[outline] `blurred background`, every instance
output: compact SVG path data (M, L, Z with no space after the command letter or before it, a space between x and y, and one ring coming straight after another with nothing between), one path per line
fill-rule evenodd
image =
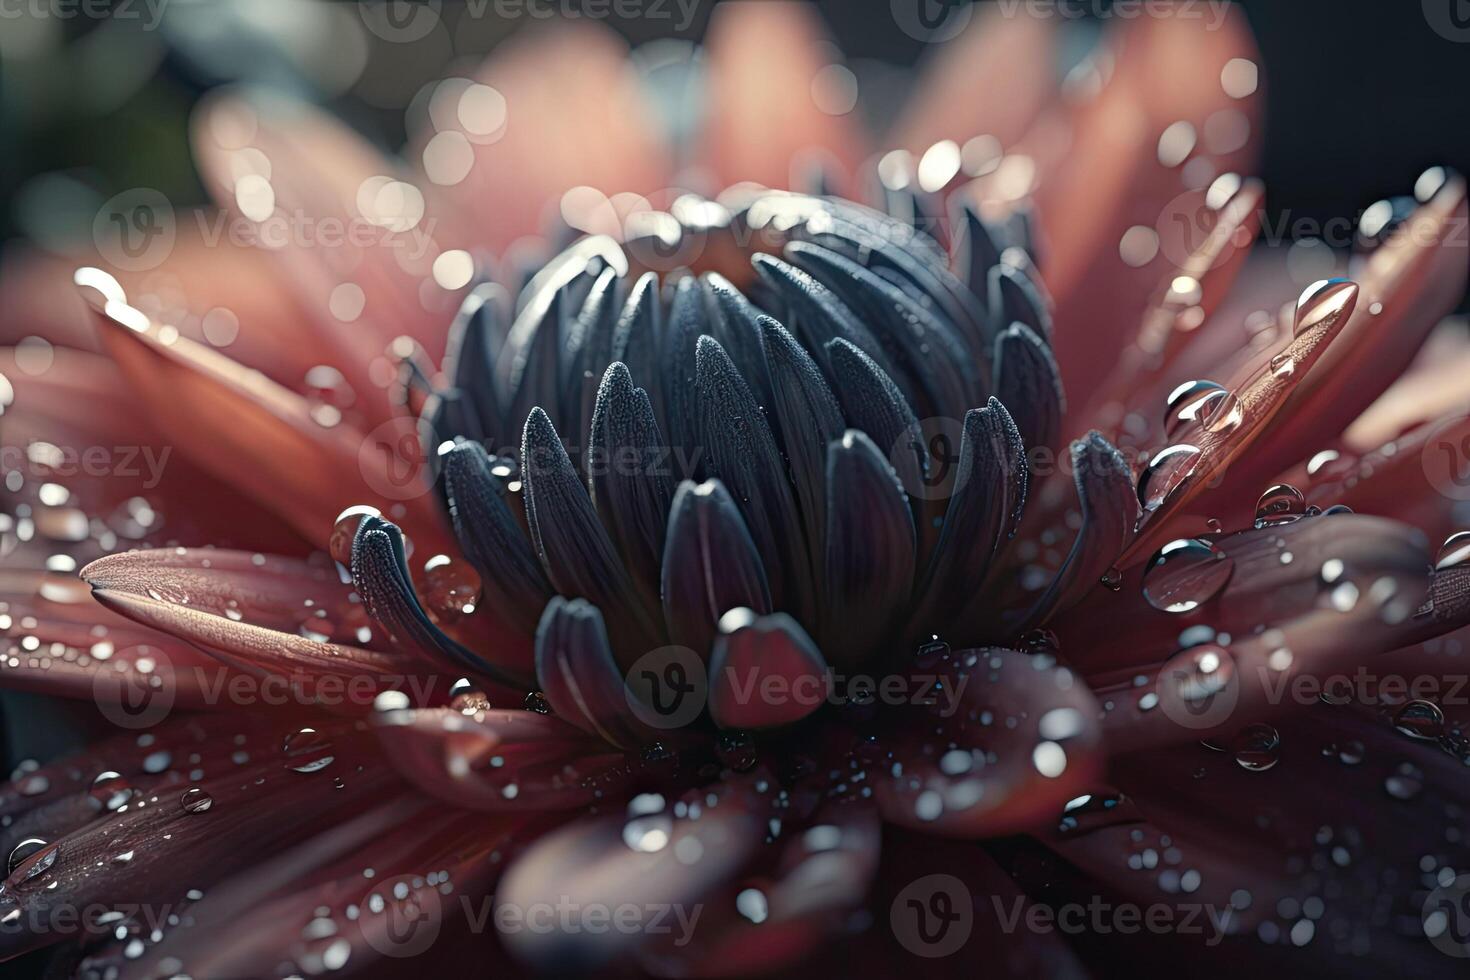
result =
M176 206L206 201L190 155L187 124L192 106L213 87L241 82L285 90L324 105L385 150L398 151L423 114L433 82L457 71L466 74L511 34L571 13L595 16L637 46L651 78L663 69L665 98L685 98L699 86L698 62L689 55L706 30L715 0L665 0L664 16L622 16L612 0L459 0L328 2L321 0L0 0L0 237L9 247L22 238L55 252L88 239L99 208L110 196L136 185L160 189ZM1262 53L1267 96L1267 130L1261 172L1269 191L1268 212L1318 222L1357 215L1378 198L1405 191L1426 166L1439 163L1470 170L1470 127L1463 126L1462 101L1470 86L1470 13L1462 0L1243 0ZM938 16L963 0L812 0L836 45L831 58L845 69L834 77L844 106L880 131L897 109L928 44L895 26L896 4L923 5ZM1109 8L1108 0L1077 0L1066 18L1064 68L1084 56Z

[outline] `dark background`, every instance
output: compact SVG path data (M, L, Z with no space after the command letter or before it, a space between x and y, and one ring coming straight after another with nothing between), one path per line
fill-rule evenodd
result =
M1262 50L1268 102L1268 124L1262 172L1270 192L1269 208L1320 221L1356 213L1377 198L1406 189L1425 166L1438 163L1470 171L1470 115L1465 110L1470 84L1470 44L1448 40L1431 28L1427 8L1470 7L1464 0L1242 0ZM155 34L135 43L153 46L129 72L154 70L121 104L106 111L34 112L31 91L0 91L0 240L34 232L38 207L32 193L22 205L16 193L30 177L56 170L76 174L103 198L137 184L164 188L177 203L204 198L192 176L186 136L187 110L201 92L222 80L201 69L197 52L182 52ZM886 0L813 0L846 58L906 67L916 61L927 46L896 29ZM403 140L403 112L366 106L351 93L323 99L383 146L395 149ZM606 21L635 44L669 31L670 21ZM63 27L67 46L85 44L99 23L75 17ZM713 3L703 0L686 38L696 41L703 34ZM486 47L521 24L486 25ZM0 39L0 86L13 84L4 43ZM273 60L267 51L246 58L254 72ZM445 21L455 17L455 0L443 0ZM10 22L0 20L0 31L15 31ZM105 70L98 74L97 85L108 84ZM276 6L280 0L246 0Z

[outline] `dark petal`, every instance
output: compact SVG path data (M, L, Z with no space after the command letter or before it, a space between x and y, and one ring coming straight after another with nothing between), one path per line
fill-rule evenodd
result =
M919 499L925 486L925 476L928 470L928 455L921 441L919 424L906 400L889 376L859 348L844 339L834 339L827 348L835 389L850 427L864 431L893 466L901 483L910 496Z
M604 793L620 790L628 773L622 754L560 718L520 709L487 709L468 714L452 708L381 710L372 717L380 742L393 768L422 790L456 807L493 812L581 808L593 802Z
M567 600L557 596L547 606L536 633L536 673L542 691L558 717L618 747L627 748L648 740L648 732L628 705L623 677L613 659L603 619L596 607L580 599Z
M720 482L713 479L697 486L688 480L680 484L671 507L662 574L662 594L665 619L673 642L693 649L702 657L707 657L713 643L720 617L731 608L744 607L765 614L773 609L765 572L755 545L733 500Z
M882 827L874 806L866 801L853 804L827 804L817 811L806 831L786 835L773 845L780 851L770 872L750 875L765 901L765 916L756 922L742 914L736 900L745 879L734 883L706 906L691 937L672 931L656 937L639 953L639 960L652 975L661 977L703 975L709 964L718 964L722 976L764 976L784 966L799 964L803 956L819 947L831 947L831 936L840 933L865 900L882 853Z
M925 693L933 703L911 715L895 715L892 733L878 737L889 759L868 769L882 813L892 822L931 833L970 837L1002 835L1055 819L1063 805L1098 776L1102 763L1098 704L1080 678L1046 658L998 649L953 651L915 665L914 682L938 680L939 688Z
M800 505L812 554L813 567L817 568L827 521L825 514L827 490L824 467L827 444L841 436L844 426L841 410L815 362L782 325L768 317L761 317L772 395L771 409L775 434L784 453Z
M1053 325L1047 302L1027 274L1006 262L990 269L990 308L991 322L998 326L1020 322L1031 328L1040 340L1049 345L1052 339Z
M624 363L636 383L645 389L661 430L667 432L667 422L664 413L663 378L660 366L658 343L661 335L659 283L656 273L648 272L639 278L630 292L614 330L612 346L612 360Z
M914 631L925 636L939 630L970 603L987 577L998 549L1015 534L1026 500L1028 472L1025 450L1018 428L1001 401L991 397L985 408L972 410L965 415L957 469L938 544L926 570Z
M513 688L524 688L524 680L489 662L449 637L430 620L415 594L406 561L402 533L395 524L374 516L364 516L353 541L350 569L353 583L373 619L398 641L430 654L438 654L462 666L493 679L498 683Z
M825 569L826 605L822 634L824 643L840 667L862 660L888 638L897 604L906 603L914 584L916 540L912 516L901 484L887 459L864 433L851 429L829 447L826 458L828 495Z
M668 510L673 493L669 456L647 393L635 387L627 367L619 362L609 367L602 381L591 423L587 464L592 500L597 512L628 564L650 593L657 587L664 546Z
M1113 566L1132 537L1139 513L1138 500L1130 469L1117 449L1094 431L1071 445L1071 457L1075 484L1081 511L1081 525L1071 551L1050 586L1033 607L1026 620L1028 626L1037 624L1056 612L1075 603Z
M996 340L994 390L1005 405L1015 407L1016 422L1027 448L1054 447L1059 436L1065 409L1065 399L1058 367L1046 342L1028 325L1016 321L1003 331Z
M696 419L706 470L725 485L740 508L766 570L775 607L804 611L810 603L811 593L807 551L795 500L770 428L750 388L717 340L703 335L697 345Z
M1003 244L997 241L996 236L981 218L976 208L968 201L963 201L955 209L954 219L959 232L952 238L951 265L981 303L989 307L990 272L1000 261Z
M796 621L783 612L759 617L749 609L733 610L722 618L710 662L709 679L709 711L716 724L727 729L755 729L788 725L801 720L822 706L829 692L827 665L816 645Z
M887 236L875 236L843 221L831 222L831 228L811 236L813 241L830 247L880 274L889 273L894 281L908 285L916 295L934 304L939 312L957 328L976 361L982 363L988 355L993 335L987 312L970 290L944 267L942 256L937 263L922 260Z
M564 287L551 291L542 291L519 313L508 334L497 369L501 374L499 382L509 394L509 405L505 421L507 426L519 426L534 406L550 405L560 414L559 394L561 390L560 361L561 336L570 298Z
M827 346L833 339L840 338L863 350L892 375L886 353L869 330L830 289L803 271L775 257L759 252L752 259L752 264L763 281L773 292L783 306L784 322L830 371L830 365L825 363Z
M495 377L496 305L503 292L503 288L491 282L479 285L466 296L450 329L444 371L459 395L459 406L449 411L476 419L477 427L452 430L446 438L456 435L495 439L502 439L508 436Z
M788 257L839 294L866 321L880 327L877 336L891 362L903 376L894 380L902 385L917 409L933 416L958 417L966 407L983 398L983 384L960 334L931 306L925 306L896 285L841 254L811 243L798 241L787 244L785 251Z
M739 290L717 273L706 273L700 277L705 293L705 308L712 327L700 330L718 340L747 383L757 394L762 405L769 401L769 386L766 374L762 332L759 321L761 313Z
M731 881L757 852L763 834L763 820L721 785L691 793L697 820L691 815L674 815L673 804L651 794L642 794L636 802L666 805L658 810L640 809L636 817L668 823L640 837L623 814L587 818L543 836L509 867L496 892L499 907L516 910L559 907L617 909L629 903L640 909L682 910L688 915L703 907L708 896ZM512 953L551 976L599 975L599 970L651 940L648 930L575 930L518 928L501 934ZM641 842L658 833L658 846Z
M614 323L618 308L618 293L622 282L610 267L603 271L594 282L580 310L568 327L569 335L561 355L566 368L561 397L563 428L581 438L590 424L602 375L613 359Z
M466 557L482 575L485 584L484 599L508 625L528 635L536 628L537 613L555 592L547 580L526 535L506 501L503 481L493 473L493 463L480 444L462 442L442 457L444 488L455 532Z
M610 623L613 640L621 662L624 657L636 659L657 635L643 603L616 550L548 417L538 407L531 412L526 423L522 455L525 507L533 545L552 586L563 596L587 598L603 610Z
M695 354L698 338L703 332L703 297L699 282L692 277L684 277L675 286L667 330L660 353L661 374L664 380L671 445L677 450L676 459L682 464L699 444L695 424ZM693 478L697 473L692 466L689 472L679 472L682 477Z

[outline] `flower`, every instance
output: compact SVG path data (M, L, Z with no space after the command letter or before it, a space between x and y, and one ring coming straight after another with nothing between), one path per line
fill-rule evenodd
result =
M1158 963L1226 943L1233 960L1353 973L1464 949L1449 924L1465 856L1460 768L1470 752L1452 692L1394 691L1404 672L1446 683L1469 610L1464 534L1431 557L1425 535L1455 529L1460 396L1463 342L1436 334L1430 364L1409 365L1434 323L1464 290L1465 181L1438 169L1370 222L1350 272L1237 329L1224 296L1256 234L1262 191L1193 144L1255 86L1245 43L1156 19L1124 32L1120 51L1077 75L1070 102L1039 114L1016 150L968 172L959 141L882 155L870 176L875 206L759 187L746 178L711 200L683 191L574 241L519 282L513 260L465 295L437 366L428 312L395 284L426 271L369 248L342 294L317 255L285 249L306 290L340 322L320 349L290 351L284 329L262 354L360 353L312 370L305 395L234 363L139 306L108 271L79 271L111 362L62 347L43 371L20 349L7 434L48 477L14 486L16 582L2 614L15 643L0 674L13 685L95 697L110 722L135 731L44 766L25 766L1 792L5 953L54 943L62 910L93 909L76 972L198 976L385 971L502 957L543 969L739 975L785 968L811 956L873 974L932 959L1022 973L1106 972L1138 950L1108 940L1146 916ZM87 440L187 456L163 474L68 480L65 448ZM273 200L336 201L332 170L356 173L342 144L308 191L274 175L308 137L265 128ZM371 333L343 329L367 308L403 311L416 324L387 360ZM1055 907L1091 916L1089 938L1036 926ZM417 215L412 183L371 185ZM748 144L716 144L716 162L739 161ZM130 377L147 417L111 381Z

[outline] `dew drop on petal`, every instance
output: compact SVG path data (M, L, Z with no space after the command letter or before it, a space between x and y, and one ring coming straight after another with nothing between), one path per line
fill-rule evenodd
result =
M1356 301L1359 289L1355 282L1341 277L1316 281L1305 288L1298 299L1294 316L1294 333L1299 336L1305 331L1338 315Z
M1173 438L1193 425L1200 424L1211 414L1228 392L1221 384L1207 380L1197 380L1183 383L1173 390L1167 400L1165 424L1166 435Z
M133 789L121 775L114 771L105 771L96 776L89 789L89 794L101 810L111 812L126 804L133 795Z
M1259 498L1256 506L1254 526L1260 528L1290 523L1304 516L1306 512L1306 502L1303 493L1295 487L1287 484L1280 484L1269 487Z
M1162 450L1151 459L1140 476L1138 483L1138 498L1145 511L1150 512L1157 510L1180 485L1192 475L1202 456L1201 450L1196 446L1185 444L1177 444Z
M329 543L329 553L334 560L345 566L350 566L353 541L363 517L380 517L381 513L377 509L367 505L356 505L343 511L335 520Z
M1250 771L1266 771L1275 766L1279 760L1280 752L1280 738L1277 730L1268 724L1259 723L1248 726L1240 731L1232 741L1231 747L1235 759L1240 766Z
M424 565L424 602L441 621L454 622L474 612L481 599L481 581L479 576L467 562L441 554L430 558Z
M1433 702L1423 699L1414 699L1399 707L1394 716L1394 726L1400 732L1413 738L1430 741L1437 740L1444 731L1445 717L1441 708Z
M187 813L193 814L202 813L210 809L213 804L213 799L207 792L198 787L191 787L182 794L180 798L181 807Z
M1143 576L1143 595L1153 608L1169 613L1186 613L1194 610L1218 594L1231 578L1235 562L1209 542L1197 539L1180 539L1165 545L1150 561Z
M1447 538L1441 547L1436 558L1435 569L1438 571L1470 564L1470 531L1460 531Z
M1423 788L1423 773L1410 763L1401 763L1392 774L1385 779L1384 786L1386 792L1393 798L1404 801L1412 800L1419 795Z
M283 752L287 760L287 767L299 773L311 773L319 771L332 763L335 757L331 753L332 743L326 736L312 728L306 727L286 737L283 744Z
M9 855L7 865L7 875L13 874L20 865L47 846L48 842L42 838L30 837L21 840L12 849ZM54 851L49 861L44 862L48 868L54 862ZM40 872L33 868L31 873L27 877L33 877Z

